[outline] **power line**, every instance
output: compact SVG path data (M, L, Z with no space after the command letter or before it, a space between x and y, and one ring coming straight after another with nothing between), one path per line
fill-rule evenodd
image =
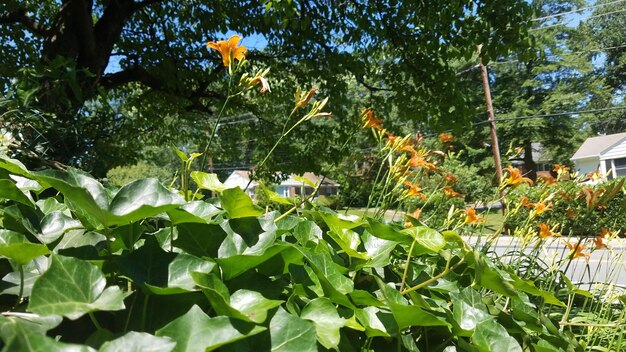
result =
M585 114L610 111L618 110L622 110L626 109L626 106L622 106L620 107L616 107L597 109L586 110L565 112L558 113L544 114L523 116L519 116L506 118L499 118L495 119L496 122L503 121L521 120L525 119L538 118L544 118L561 116L572 115ZM471 124L474 126L485 124L490 122L487 121L482 121Z
M561 55L553 54L548 55L544 56L547 58L552 57L558 57L566 55L573 55L591 52L599 52L608 51L616 49L625 48L626 44L621 44L623 45L618 45L616 46L585 50L574 52L565 52ZM494 61L490 63L492 64L503 64L518 63L521 61L519 60L510 60L506 61ZM458 73L456 74L464 73L469 70L465 70Z
M559 23L551 25L529 29L529 33L530 32L547 29L557 27L563 26L568 23L574 20L574 18L573 18L563 23ZM604 13L596 15L590 16L584 19L586 21L590 19L602 17L610 15L617 13L625 12L626 8L624 9L618 10Z
M566 15L584 11L591 10L595 8L606 6L626 1L626 0L617 0L610 2L596 5L578 9L570 11L559 13L554 14L536 18L531 19L531 21L542 21L542 20L554 18Z

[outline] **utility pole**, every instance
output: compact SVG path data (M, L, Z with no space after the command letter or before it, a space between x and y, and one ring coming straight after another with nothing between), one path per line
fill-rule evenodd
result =
M494 112L492 103L487 69L483 62L481 52L482 44L478 46L479 63L481 71L483 88L484 92L491 138L491 147L495 165L497 180L498 184L500 185L502 181L502 173L501 160L498 141L495 124ZM502 206L503 215L505 211L504 194L504 190L500 188L500 195Z

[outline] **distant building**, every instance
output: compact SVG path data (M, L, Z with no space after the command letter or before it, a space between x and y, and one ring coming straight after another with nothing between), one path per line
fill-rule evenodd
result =
M536 142L531 144L532 155L532 159L535 163L537 168L538 175L544 174L549 175L549 172L553 170L552 158L551 154L543 147L541 143ZM524 163L525 156L525 152L523 150L520 154L515 157L509 159L512 166L517 168L521 170L523 174L525 174L531 171Z
M626 132L621 133L594 137L586 139L576 152L570 159L575 163L575 167L580 173L585 174L598 170L609 178L613 178L626 176Z
M331 179L308 172L300 176L292 174L285 180L276 186L276 192L283 197L293 197L297 195L309 195L314 192L314 188L307 184L296 180L297 177L302 177L310 181L316 185L321 182L318 193L319 196L338 195L340 184ZM248 185L247 193L253 198L259 182L254 181L250 182L249 171L243 170L234 170L224 182L225 186L231 188L237 186L244 190Z

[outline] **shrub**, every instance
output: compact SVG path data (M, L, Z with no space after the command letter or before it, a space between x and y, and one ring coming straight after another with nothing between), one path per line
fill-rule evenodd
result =
M142 162L129 166L119 166L112 169L107 172L107 180L109 185L120 187L135 180L145 178L157 178L161 183L168 184L173 181L174 172L171 170L151 164L143 162Z

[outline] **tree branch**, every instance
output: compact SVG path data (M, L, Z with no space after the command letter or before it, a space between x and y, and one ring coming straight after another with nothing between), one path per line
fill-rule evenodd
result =
M164 0L143 0L145 1L135 2L132 8L132 11L136 11L156 3L163 1Z
M140 67L132 67L119 72L104 75L101 79L100 84L106 89L112 89L131 82L139 82L153 89L162 90L163 86L159 80L144 69Z
M28 16L25 9L19 9L17 10L1 14L0 15L0 24L8 24L19 23L21 24L31 31L31 32L40 36L45 36L49 29L48 27L36 21L32 17Z

